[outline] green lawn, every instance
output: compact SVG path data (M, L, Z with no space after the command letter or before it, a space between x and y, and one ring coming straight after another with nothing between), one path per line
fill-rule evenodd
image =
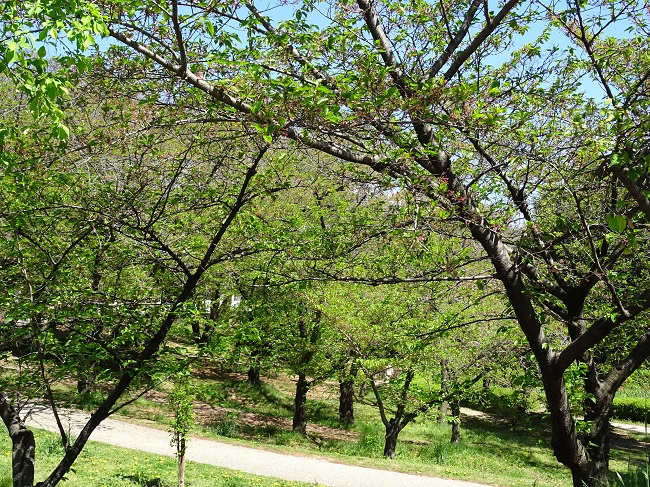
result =
M174 458L161 456L115 447L94 442L89 442L66 479L58 485L69 487L169 487L176 485L176 462ZM186 473L186 486L191 487L306 487L315 485L257 476L188 461ZM37 447L36 458L36 481L43 480L57 464L64 451L57 440L57 435L35 429ZM11 487L11 444L7 436L3 435L0 441L0 487Z

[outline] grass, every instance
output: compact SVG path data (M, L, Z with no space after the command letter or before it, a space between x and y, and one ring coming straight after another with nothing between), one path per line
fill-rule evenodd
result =
M307 406L309 420L307 437L270 425L253 427L243 424L236 413L231 413L221 421L203 429L203 435L216 438L221 434L230 438L253 437L257 443L281 451L311 453L354 464L407 472L454 478L496 485L517 487L532 486L560 486L571 484L570 473L553 456L544 417L540 414L522 418L513 426L510 419L497 423L471 418L463 418L463 441L455 446L450 443L450 425L424 420L407 426L400 435L396 461L383 459L384 430L375 409L369 406L355 405L356 422L350 429L357 434L357 441L344 441L325 437L316 432L316 425L331 427L338 425L337 400L309 394ZM267 382L260 391L242 382L228 381L206 381L203 385L204 393L217 397L231 398L225 403L229 407L244 404L240 411L263 411L271 417L291 418L291 389L282 383L276 388L276 381ZM629 476L643 458L643 452L612 449L611 470Z
M336 383L329 392L322 388L309 394L307 403L308 435L304 436L290 431L293 401L292 382L283 378L267 379L262 388L253 388L236 376L204 374L198 383L198 398L217 408L224 408L222 416L197 426L195 432L205 437L243 444L254 442L255 446L293 454L314 454L342 462L370 467L465 480L507 487L550 486L571 485L569 471L557 462L552 454L545 419L541 414L529 415L514 423L509 416L493 421L476 418L463 418L462 443L450 444L450 426L425 418L408 425L400 435L396 460L383 459L384 430L375 408L365 405L355 404L356 421L347 432L355 436L343 440L345 431L338 428ZM118 472L104 472L102 477L114 476L106 486L139 485L172 485L175 474L174 459L163 459L158 466L156 457L140 465L124 469L121 460L110 462L121 466ZM621 487L650 487L642 482L645 456L638 448L612 449L611 470L620 473L615 478ZM187 473L192 487L230 485L299 485L273 483L263 484L224 470L205 467L209 472L218 471L217 477L227 479L217 484L211 473L201 473L203 467L191 463ZM160 427L165 428L169 425L169 414L159 396L157 400L141 399L124 412L135 418L154 418ZM88 471L99 472L97 464L88 466L86 456L93 458L93 450L89 449L76 467L76 472ZM39 446L44 452L58 447L45 437ZM243 420L248 413L270 420L251 423ZM62 485L99 486L105 484L80 482ZM110 457L111 453L96 456L95 462ZM125 465L133 459L129 456L124 461Z
M58 485L66 487L171 487L176 485L176 462L173 458L143 453L93 442L89 442L66 479ZM288 481L267 477L262 477L188 461L186 473L186 486L194 487L305 487L312 484ZM35 429L37 449L36 454L36 475L37 481L44 479L52 470L61 458L63 450L56 435ZM11 445L7 436L3 435L0 441L0 472L5 473L4 477L0 477L0 487L11 487L11 480L5 472L11 472Z
M217 438L221 435L230 438L253 437L257 443L278 451L294 453L298 451L329 457L338 461L371 467L438 476L512 487L569 485L571 481L568 471L554 459L548 446L550 442L543 431L530 431L522 428L514 429L501 424L495 425L475 420L467 420L463 426L463 442L454 445L450 443L450 425L425 420L411 424L400 434L395 461L383 459L384 431L376 410L369 406L355 404L356 423L349 429L357 435L356 441L346 441L319 434L317 426L330 427L338 426L337 401L310 395L307 404L308 417L307 438L272 424L253 426L244 424L235 412L201 429L201 435ZM268 382L260 389L253 388L242 382L227 380L202 383L202 398L225 407L267 414L274 418L291 418L291 391L283 392Z
M616 487L650 487L650 454L648 454L644 462L629 463L627 471L623 472L616 472L612 485Z

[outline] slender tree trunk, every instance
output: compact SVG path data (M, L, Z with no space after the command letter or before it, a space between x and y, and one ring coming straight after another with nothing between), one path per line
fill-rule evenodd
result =
M203 331L195 335L198 339L198 343L208 343L211 339L215 328L215 324L220 318L225 307L222 301L223 297L220 292L219 286L217 286L212 296L209 314L209 320L205 321Z
M440 405L438 409L439 412L438 423L442 424L446 421L449 414L449 408L450 410L449 402L445 400L443 400Z
M24 424L21 420L18 413L5 395L0 392L0 415L7 429L12 442L12 467L13 487L33 487L34 483L35 443L33 434Z
M461 440L461 427L460 406L460 402L457 400L453 400L451 403L451 412L453 417L451 423L452 432L451 437L451 443L459 443Z
M399 434L402 428L401 422L397 418L392 418L385 427L386 431L385 438L384 457L391 459L394 459L396 454L396 447Z
M320 319L321 313L318 312L311 331L302 316L298 321L299 336L303 339L309 339L309 347L304 352L300 360L298 368L298 380L296 385L296 389L294 405L293 430L302 434L306 434L306 426L305 409L306 397L310 387L306 377L305 367L310 363L314 355L314 350L320 334Z
M185 453L186 449L186 442L184 437L180 439L179 451L177 460L178 464L178 487L185 487L185 473L186 457Z
M449 380L450 380L448 368L448 362L446 359L442 359L440 364L441 366L441 389L443 397L439 409L440 414L438 419L439 423L443 423L446 420L449 413L450 406L448 401L447 396L449 392Z
M199 321L197 320L191 320L191 322L192 334L196 343L200 343L202 342L201 338L202 334Z
M298 380L296 385L296 389L294 405L293 428L292 426L293 431L298 432L302 434L306 434L306 424L305 411L306 397L309 390L309 384L306 378L306 374L301 372L298 375Z

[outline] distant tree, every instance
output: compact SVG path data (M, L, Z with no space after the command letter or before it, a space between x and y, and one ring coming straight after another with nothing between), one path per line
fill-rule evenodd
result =
M428 390L413 381L426 376L432 364L430 360L437 339L435 329L440 333L444 332L442 321L431 323L432 307L437 306L440 296L423 288L392 286L373 288L361 285L337 284L329 287L324 316L345 339L348 345L354 350L355 362L364 375L358 379L367 381L373 394L372 404L376 406L386 431L385 438L384 457L395 458L398 434L412 421L429 410L441 401L440 390Z

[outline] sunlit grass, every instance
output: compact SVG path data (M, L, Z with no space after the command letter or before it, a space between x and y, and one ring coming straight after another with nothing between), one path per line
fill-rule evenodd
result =
M176 462L174 458L134 451L93 442L89 442L71 471L59 485L69 487L171 487L177 484L176 471ZM312 484L288 481L267 477L263 477L192 462L187 462L186 479L188 487L305 487ZM55 434L35 430L37 447L36 456L36 481L43 480L53 469L62 457L63 450ZM0 487L10 486L11 458L11 443L5 434L0 441L0 480Z

